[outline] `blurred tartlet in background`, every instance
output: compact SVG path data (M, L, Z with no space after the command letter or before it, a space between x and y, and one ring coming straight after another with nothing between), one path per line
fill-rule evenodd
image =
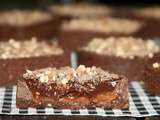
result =
M105 17L101 18L85 18L73 19L69 21L63 23L60 29L59 34L59 42L61 46L65 49L74 50L78 47L82 46L93 38L97 37L104 38L112 36L140 36L139 32L140 33L142 33L144 24L138 21L134 20L117 18Z
M78 62L79 64L83 64L89 66L95 65L118 74L124 75L130 80L128 81L134 80L143 81L144 79L144 75L143 75L145 68L146 64L148 64L148 61L152 59L159 59L160 61L160 57L156 57L160 55L160 48L154 40L147 40L139 38L133 37L110 37L108 38L95 38L85 45L77 50L78 56Z
M14 38L17 40L27 39L32 37L35 36L40 39L49 39L54 37L54 35L57 35L58 29L60 23L59 18L47 12L40 10L20 10L16 9L18 10L6 10L0 11L0 17L1 15L0 24L0 40L4 40L12 38Z
M0 86L7 86L16 85L17 81L18 80L23 76L21 76L25 71L27 69L32 70L39 69L45 67L58 67L70 65L70 59L69 54L65 51L55 42L53 42L45 40L41 41L36 38L32 38L30 39L26 39L19 41L12 39L7 40L9 41L1 41L0 44L0 75L1 73L0 82Z
M110 7L98 4L84 3L79 3L75 4L71 4L57 5L50 6L49 9L51 12L60 16L63 18L69 19L74 18L88 17L92 18L94 17L98 17L111 16L113 12L113 9Z
M115 14L119 17L123 17L132 19L141 21L146 23L145 29L147 30L142 34L147 38L159 38L160 36L160 29L159 31L160 25L160 6L151 6L149 7L145 7L129 8L122 8L119 13Z

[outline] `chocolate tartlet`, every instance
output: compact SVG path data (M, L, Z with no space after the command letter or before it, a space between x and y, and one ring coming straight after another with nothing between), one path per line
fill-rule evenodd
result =
M57 14L57 15L67 19L78 18L87 17L91 18L96 17L102 17L112 15L113 10L109 7L104 6L102 5L83 3L77 3L79 4L75 4L59 5L55 5L50 7L49 9L52 13Z
M57 35L58 29L59 26L61 22L59 18L48 13L40 10L19 10L10 10L6 11L0 11L0 17L1 15L0 24L0 39L3 40L13 38L17 40L29 39L33 36L35 36L40 39L49 39L54 37L54 35Z
M96 38L91 41L85 46L77 50L78 56L78 60L79 64L84 64L90 66L94 65L102 67L104 69L111 71L115 73L124 75L130 80L143 80L143 74L142 76L145 66L145 65L149 58L154 58L156 54L159 54L159 47L155 42L151 40L147 40L145 41L139 38L125 37L111 37L109 38L104 39L98 38Z
M136 21L126 19L110 18L91 19L86 18L82 18L80 19L74 19L68 22L64 22L61 28L60 29L59 42L61 46L65 49L74 50L78 47L80 47L84 45L93 38L98 37L105 38L111 36L128 36L133 35L138 33L143 26L143 24Z
M160 6L152 6L152 7L136 8L129 10L127 8L127 13L125 8L123 11L121 16L120 14L119 17L125 17L140 21L145 23L143 30L141 33L139 33L141 37L146 38L159 38L160 36L160 29L159 31L160 25Z
M145 83L144 81L145 85L145 86L148 91L151 95L155 95L160 96L160 83L159 85L160 79L160 63L156 62L155 63L149 64L146 66L145 72L144 77L145 75Z
M32 71L27 70L22 79L18 81L17 88L17 96L16 101L17 107L21 108L36 107L49 107L62 108L75 109L93 107L116 108L128 108L128 81L125 77L105 71L100 68L93 67L86 67L83 65L81 65L75 70L69 67L62 67L58 69L54 68L46 68L38 70Z
M32 38L31 40L17 41L16 41L12 39L6 42L0 42L0 76L1 74L0 81L0 86L4 86L15 85L20 77L20 75L24 73L25 71L25 69L30 69L32 70L50 66L54 67L58 67L63 66L70 65L70 62L69 55L64 53L64 52L59 46L54 43L49 43L40 41L38 42L36 38Z

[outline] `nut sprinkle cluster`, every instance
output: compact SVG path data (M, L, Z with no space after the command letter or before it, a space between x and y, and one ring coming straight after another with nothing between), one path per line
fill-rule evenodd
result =
M136 11L137 13L143 16L151 17L160 19L160 8L158 7L148 7L150 8L146 8L139 10Z
M33 37L31 40L17 41L13 40L15 39L11 39L8 41L2 42L1 40L0 45L0 59L6 59L19 58L36 57L41 56L58 55L63 53L63 51L57 44L53 42L54 43L48 44L47 42L43 41L37 41L37 39Z
M140 57L146 57L144 56L153 57L153 56L154 53L159 52L159 46L153 40L149 40L145 41L140 38L126 37L120 37L118 38L112 37L104 39L99 38L95 38L88 43L88 45L82 48L83 50L98 53L96 54L109 55L114 55L118 57L127 58L133 59L133 58L137 56Z
M41 11L28 11L30 10L26 11L28 10L22 11L18 10L15 10L11 11L4 11L0 12L1 19L0 20L0 24L3 25L21 26L24 26L32 24L38 22L47 21L45 20L50 20L52 17L53 16L49 14Z
M116 74L110 73L101 69L102 68L96 68L95 66L89 67L85 67L84 65L80 65L76 70L72 68L68 67L63 67L59 69L53 68L46 68L34 71L27 70L27 71L23 76L24 78L29 80L31 79L40 81L42 83L50 84L55 83L59 85L65 85L71 82L77 82L81 84L83 84L88 81L94 84L96 84L103 80L119 79L119 76Z
M66 15L70 15L76 17L88 17L97 16L106 15L112 13L112 9L108 7L100 5L95 5L91 4L93 5L87 4L70 4L68 5L59 5L53 6L49 9L57 14Z
M108 18L94 19L82 18L80 19L74 19L68 22L64 22L64 24L62 26L63 29L76 30L87 30L94 31L92 30L96 31L110 33L114 32L127 33L133 33L137 31L142 25L142 24L137 21L133 20L124 19L112 18Z
M159 69L160 67L160 63L156 62L152 64L152 67L155 69Z

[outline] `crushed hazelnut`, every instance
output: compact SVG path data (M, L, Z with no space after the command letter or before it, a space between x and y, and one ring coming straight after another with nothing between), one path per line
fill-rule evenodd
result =
M39 92L35 92L36 95L40 95L40 93Z
M40 82L42 82L45 83L43 82L47 83L48 81L48 76L43 74L41 74L41 76L39 78Z
M47 104L48 107L52 107L52 104L50 103Z
M68 79L65 78L61 80L61 83L65 85L66 84L68 83Z
M76 72L73 72L73 75L76 79L78 77Z
M41 102L37 103L40 105L43 103Z
M77 71L82 72L84 72L86 68L85 69L85 65L79 65L79 68L78 66Z
M56 80L56 76L53 76L52 79L54 82Z
M85 30L96 31L110 33L133 33L137 31L142 25L142 24L137 21L133 20L126 19L112 18L107 18L91 19L93 20L86 18L83 18L79 19L74 19L68 22L64 22L62 26L62 29L77 30Z
M57 94L57 92L54 92L54 96L58 95Z
M52 90L52 86L49 86L48 90Z
M50 71L45 71L46 76L47 75L51 73Z
M91 68L87 67L86 69L86 73L89 74L91 73Z
M4 11L0 12L1 19L0 20L0 24L4 25L4 24L8 25L17 26L24 26L39 22L41 22L49 20L52 18L52 15L49 14L45 12L41 11L37 11L21 10L14 10L12 11Z
M157 63L154 63L152 64L153 68L160 68L160 64L156 62Z
M50 45L44 41L39 41L35 38L34 37L30 40L18 41L16 41L12 39L11 39L8 41L2 42L1 40L0 45L0 58L3 59L22 58L30 57L45 56L54 55L58 55L63 53L63 50L55 43L51 43Z
M149 53L148 56L149 58L153 58L153 53Z
M139 38L127 37L120 37L118 38L112 37L104 39L99 38L95 38L88 43L85 47L82 47L82 50L93 52L98 53L96 54L109 55L114 55L118 57L127 58L133 59L133 58L137 56L139 57L143 57L147 56L149 57L153 57L153 53L159 52L160 49L158 45L153 40L149 40L145 41Z
M32 72L32 71L27 69L26 72L31 74Z

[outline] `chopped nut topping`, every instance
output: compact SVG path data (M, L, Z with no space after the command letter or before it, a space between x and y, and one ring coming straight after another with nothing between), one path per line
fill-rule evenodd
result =
M110 33L114 32L119 33L133 33L137 31L142 25L142 24L137 21L125 19L111 18L105 18L93 19L83 18L81 19L74 19L68 22L64 22L62 26L63 29L76 30L85 30L96 31Z
M31 40L20 41L16 41L12 39L8 40L10 41L4 42L0 42L0 59L6 59L19 58L34 57L41 56L58 55L63 53L63 50L60 48L59 47L56 43L51 43L50 45L47 43L43 41L37 41L37 39L36 38L32 38Z
M49 9L52 11L57 14L63 15L67 15L75 17L90 17L94 16L92 17L103 15L111 14L112 11L111 8L105 6L89 4L71 4L67 5L59 5L53 6Z
M152 40L147 40L145 41L139 38L127 37L120 37L118 38L112 37L104 39L96 38L95 38L89 42L87 46L83 47L82 50L93 52L98 53L96 54L109 55L114 55L118 57L127 58L133 59L133 58L137 56L139 57L143 57L147 56L149 57L153 57L153 53L159 52L159 46Z
M3 25L21 26L29 25L34 23L46 21L51 19L52 17L53 16L49 14L41 11L30 11L24 10L26 11L20 10L15 10L11 11L4 11L0 12L1 19L0 20L0 24Z
M39 76L39 80L42 82L46 82L47 84L48 80L48 76L44 74L41 74L41 76Z
M40 93L39 92L35 92L36 95L40 95Z
M92 67L85 67L84 65L80 65L75 71L73 68L68 67L64 67L59 69L53 68L46 68L34 71L32 71L32 74L30 71L25 73L23 76L26 79L40 80L38 81L42 83L52 84L50 83L55 83L59 85L65 85L69 83L70 82L78 82L82 84L83 84L88 81L90 81L94 83L95 84L100 81L108 80L112 80L117 79L120 77L116 74L113 74L106 71L104 71L100 68ZM50 71L49 74L44 74L47 72L45 71Z
M48 107L52 107L52 104L50 103L47 104Z
M159 18L160 20L160 7L150 7L148 8L143 8L139 10L135 11L136 12L141 15L144 16L156 18Z
M32 72L33 71L27 70L26 71L26 72L31 74Z
M156 63L158 62L152 64L153 68L160 68L160 63Z

